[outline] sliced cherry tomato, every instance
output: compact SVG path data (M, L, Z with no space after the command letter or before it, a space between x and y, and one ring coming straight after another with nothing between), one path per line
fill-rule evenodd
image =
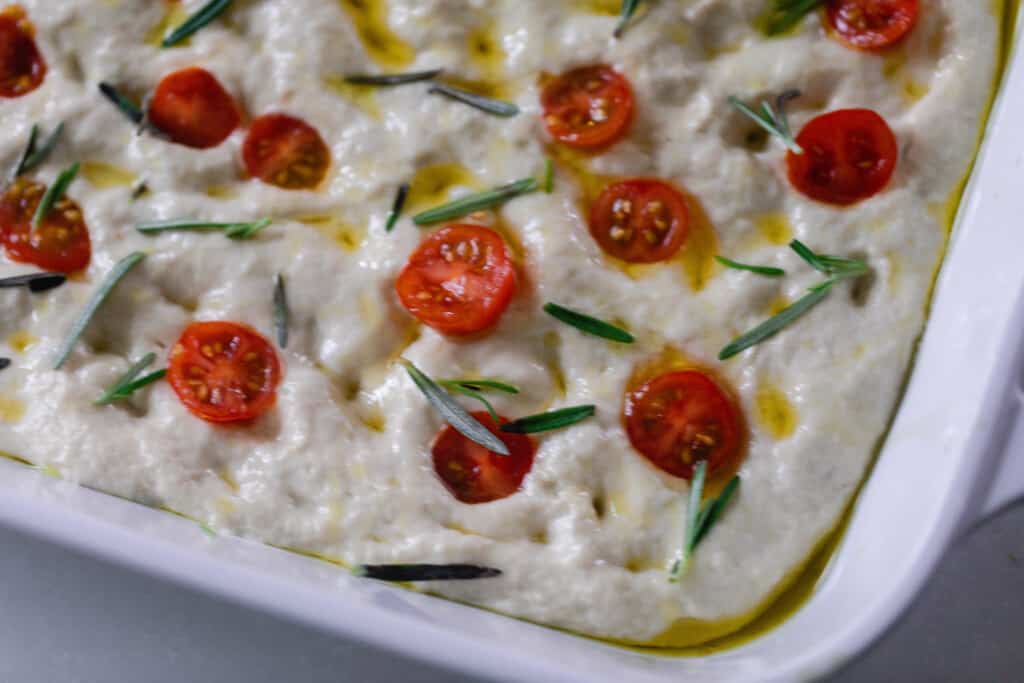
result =
M919 0L829 0L826 9L827 20L837 38L845 44L856 49L867 50L875 50L889 47L899 42L913 29L919 14Z
M269 114L260 117L252 122L243 147L243 158L248 173L271 185L290 190L312 189L318 186L326 176L331 161L330 152L318 131L300 119L282 114Z
M250 327L232 322L197 322L188 326L172 350L169 363L168 380L181 401L197 417L212 423L228 423L252 420L264 414L274 406L281 373L278 357L271 343Z
M466 335L482 331L494 325L508 306L516 286L516 273L503 237L491 229L472 224L457 224L443 228L424 239L397 278L396 288L400 301L409 312L426 324L447 335Z
M0 11L0 97L13 98L22 96L38 88L43 82L46 72L46 65L34 38L34 30L23 9L15 4Z
M45 185L19 177L9 188L0 200L0 236L8 256L15 261L34 264L46 270L70 273L87 268L91 258L91 242L81 207L67 196L61 198L48 213L37 228L33 229L31 223L37 208L46 190Z
M699 461L707 461L708 475L734 461L740 454L744 438L743 422L738 409L731 397L709 376L697 370L672 371L654 378L626 395L623 416L626 430L633 447L658 468L676 477L690 479Z
M689 232L689 214L684 196L671 185L656 179L633 179L608 185L601 193L591 208L589 226L591 234L605 252L612 256L631 263L652 263L669 259L681 248Z
M596 151L610 146L626 135L632 122L635 103L632 88L627 78L605 64L577 68L553 78L543 89L541 97L546 127L553 138L570 147Z
M822 202L839 205L850 205L875 195L887 185L895 169L899 154L898 144L894 134L884 119L873 111L865 109L849 109L830 112L811 120L799 133L797 141L804 151L803 155L789 152L787 156L788 174L792 185L805 195Z
M432 457L435 470L447 489L461 502L469 504L485 503L508 497L518 491L526 474L532 469L536 447L531 438L525 435L501 432L489 414L482 411L471 415L499 438L508 448L510 455L505 456L497 454L470 440L450 426L446 426L436 438L432 447ZM501 425L508 421L503 417L499 416Z
M241 123L240 110L235 100L209 71L198 67L191 67L168 74L159 83L150 102L148 116L151 123L175 142L189 147L204 149L215 147L223 142Z

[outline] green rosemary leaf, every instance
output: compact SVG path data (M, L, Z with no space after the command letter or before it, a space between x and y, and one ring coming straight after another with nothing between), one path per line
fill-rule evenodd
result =
M138 376L156 360L156 353L150 352L132 366L102 395L93 404L98 406L105 405L129 398L135 391L159 380L166 376L166 370L159 370L139 379Z
M502 575L501 570L492 568L466 564L403 564L369 565L364 564L357 567L352 571L355 576L383 581L401 583L431 581L470 580L492 578Z
M545 413L522 418L505 424L501 426L501 431L509 433L524 434L531 434L554 430L573 425L597 414L595 405L582 405L557 410Z
M421 226L434 224L459 218L480 210L492 208L504 203L513 198L537 191L539 184L535 178L525 178L494 189L470 195L420 213L413 217L414 223Z
M272 223L272 219L265 218L260 220L251 222L220 222L195 219L179 219L144 223L136 225L136 229L143 234L154 234L171 231L208 230L222 230L226 236L232 239L249 239Z
M543 310L553 317L564 323L574 327L587 334L622 343L629 344L635 342L635 336L611 324L577 311L550 302L545 305Z
M700 523L695 534L691 551L696 548L714 525L720 517L738 488L739 488L741 480L738 476L734 476L729 482L719 496L714 500L708 504L700 518Z
M46 160L55 148L62 136L66 125L62 121L38 148L35 146L38 133L38 127L34 126L31 134L29 143L17 169L16 175L19 176L34 170Z
M138 126L142 125L145 119L144 113L141 108L120 92L117 88L110 84L102 81L99 85L100 92L111 102L134 124Z
M511 455L508 447L488 429L475 419L442 388L421 371L411 361L401 360L402 363L412 380L443 419L456 430L467 438L495 453L506 456Z
M476 94L464 89L442 83L434 83L428 91L431 94L439 94L493 115L508 118L518 115L521 111L516 104Z
M701 505L707 469L707 462L703 460L697 464L691 482L687 505L687 518L683 543L675 561L670 569L669 582L676 583L681 579L687 568L697 534L701 515Z
M35 152L40 129L38 124L32 124L28 141L11 176L12 179L16 178L21 175L26 171L26 165L28 160Z
M769 36L775 36L786 32L804 19L805 16L823 4L826 0L774 0L773 5L769 10L764 23L764 33Z
M387 232L391 232L397 223L404 208L411 186L407 183L403 183L398 189L391 209L388 215L385 226Z
M787 148L795 154L803 154L803 150L797 142L794 137L786 115L785 108L789 101L800 96L800 92L796 90L788 90L777 97L775 109L768 102L762 102L760 112L755 111L745 104L737 96L731 96L727 99L731 105L760 126L770 134L782 141Z
M619 22L612 35L616 38L621 38L625 30L629 25L640 3L639 0L623 0L621 6Z
M729 268L751 272L770 277L780 277L786 274L785 270L776 267L760 266L741 263L722 256L715 256L716 261Z
M273 321L277 335L279 346L283 349L287 347L289 336L289 332L290 312L288 304L285 283L283 276L278 273L276 280L273 296Z
M165 48L172 47L182 42L197 32L215 19L230 6L232 0L211 0L183 23L163 40L161 45Z
M240 223L226 228L225 234L229 239L243 240L251 238L272 224L272 218L264 218L257 221L246 223Z
M33 273L5 278L0 279L0 288L10 288L27 287L31 293L39 293L54 289L64 284L68 278L64 273L50 272L44 272L42 273Z
M77 342L98 310L107 299L120 281L136 266L145 258L145 254L138 252L134 252L117 263L102 282L85 307L69 333L56 358L54 369L59 370L67 360Z
M859 277L868 273L870 267L862 260L823 254L817 254L800 241L794 239L790 244L791 249L815 269L824 274L835 281ZM814 289L823 287L828 283L823 283Z
M514 386L497 380L489 379L452 379L439 381L440 386L449 387L460 386L479 391L490 389L509 394L519 394L520 390Z
M822 301L830 292L832 281L825 286L814 289L796 302L765 322L739 337L723 348L719 355L719 359L724 361L770 338L801 317Z
M483 394L480 390L459 384L455 384L446 386L439 382L446 390L463 395L478 401L483 404L495 424L500 424L500 417L492 405Z
M554 189L554 165L551 159L545 159L545 166L543 188L544 192L548 194L552 193Z
M75 178L81 165L76 162L62 171L54 182L47 189L38 205L31 224L32 230L37 229L44 219L64 195L68 188Z
M389 87L425 81L434 79L442 74L441 68L423 71L395 74L383 74L379 75L365 74L353 74L344 77L345 82L354 85L385 87Z

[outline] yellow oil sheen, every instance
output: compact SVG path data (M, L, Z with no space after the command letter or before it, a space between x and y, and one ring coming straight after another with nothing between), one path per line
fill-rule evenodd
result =
M350 18L369 57L381 66L390 69L400 69L410 64L415 59L415 53L412 47L393 32L388 23L388 8L385 0L339 0L342 7Z

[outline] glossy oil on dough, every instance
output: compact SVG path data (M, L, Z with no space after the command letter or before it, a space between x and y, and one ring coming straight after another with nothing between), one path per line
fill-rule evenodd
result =
M986 1L945 0L923 3L922 21L905 44L882 56L850 51L825 35L816 16L785 39L766 41L752 27L762 3L746 0L658 2L618 41L611 38L618 2L399 0L376 4L396 41L369 55L344 3L321 0L244 1L181 48L161 51L148 38L163 19L166 4L147 0L27 0L50 71L43 86L29 96L4 102L0 160L13 165L32 124L69 123L65 141L39 174L47 183L71 160L96 164L69 192L84 208L96 251L85 276L47 295L0 291L0 350L15 361L0 377L0 426L0 447L81 483L197 518L217 529L348 562L471 562L503 568L502 579L429 587L438 593L524 618L607 638L647 642L681 619L720 622L754 611L833 529L863 476L892 412L924 318L928 291L944 245L947 202L967 169L995 70L998 24ZM432 167L458 181L452 195L539 173L548 152L538 109L538 75L596 62L613 64L633 81L639 116L630 138L589 162L594 174L669 177L699 200L722 254L789 270L783 280L709 267L714 241L691 242L686 263L627 273L607 263L589 236L579 207L580 185L562 165L554 193L517 198L500 213L527 275L499 327L482 339L458 344L412 324L393 296L393 279L423 234L406 219L389 235L383 225L397 185ZM735 387L752 432L740 495L700 548L681 584L669 584L665 575L682 535L686 483L661 475L630 448L619 421L622 393L632 372L669 348L716 370ZM283 192L238 176L241 131L216 149L200 152L139 135L95 91L102 79L142 94L170 70L195 64L213 71L251 116L284 110L316 125L330 145L335 164L321 192ZM96 408L91 403L138 356L167 350L190 320L243 320L271 336L271 293L277 272L288 280L293 324L277 410L248 429L220 429L193 418L164 383L117 407ZM439 483L430 465L429 444L442 424L393 360L400 352L434 376L492 375L517 384L521 395L495 398L500 412L516 416L583 402L599 406L596 419L541 437L537 461L520 494L482 506L460 505ZM845 211L814 203L789 189L776 143L754 151L743 144L750 125L725 103L731 93L755 100L794 87L805 93L792 107L793 127L826 110L871 107L891 122L903 154L889 189ZM862 255L876 270L872 286L857 302L845 283L812 313L771 341L722 365L714 359L723 345L819 280L784 245L791 235L822 252ZM344 73L439 67L491 84L524 112L503 120L428 94L421 84L371 93L337 86ZM114 262L134 249L150 252L98 316L62 372L50 370L54 356L81 305ZM170 234L148 239L132 229L138 221L197 216L233 221L268 215L278 220L258 238L241 244L216 235ZM549 299L625 324L639 339L628 349L583 336L539 312ZM123 172L145 180L153 192L133 203ZM445 188L419 188L423 205L445 195ZM27 270L4 261L0 274Z

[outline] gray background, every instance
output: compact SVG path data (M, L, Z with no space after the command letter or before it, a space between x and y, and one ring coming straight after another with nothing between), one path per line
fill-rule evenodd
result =
M471 683L471 679L453 675L367 647L348 643L253 611L227 604L0 528L0 683L95 683L117 681L160 683L272 682ZM833 679L831 683L942 682L1016 683L1024 680L1024 505L1017 505L982 526L956 544L912 611L883 641L859 661Z

